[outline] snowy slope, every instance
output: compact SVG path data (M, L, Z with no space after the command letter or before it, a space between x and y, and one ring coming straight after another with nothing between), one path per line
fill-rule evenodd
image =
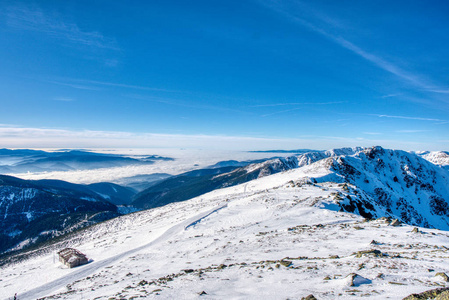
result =
M243 168L247 173L251 173L259 170L259 177L265 176L292 169L299 168L313 163L328 157L333 157L345 155L353 155L358 152L363 150L365 148L357 147L352 148L344 148L336 149L325 151L314 151L292 156L280 158L276 158L259 163L250 165ZM236 170L232 172L239 172L239 170Z
M297 299L312 294L319 299L402 299L409 294L447 285L438 272L449 272L448 254L449 236L446 231L420 228L417 232L409 225L391 226L386 218L369 221L358 215L340 211L342 200L335 195L353 195L360 182L358 173L350 171L356 166L364 168L370 181L376 173L379 177L379 187L394 174L401 182L419 170L427 174L431 167L404 154L376 148L344 157L328 158L306 166L262 178L240 185L214 191L190 200L117 218L91 227L27 255L9 258L10 264L3 265L0 271L0 299L11 298L17 291L19 299L32 299L53 295L50 299L131 299L135 297L170 299L261 299ZM88 255L92 262L87 265L69 270L53 260L53 252L68 246L75 247ZM410 160L407 170L395 169L393 162ZM387 167L368 166L380 157ZM445 174L435 174L439 181ZM368 190L363 197L371 196Z
M162 181L152 186L136 195L132 203L135 207L147 209L165 205L169 203L182 201L202 195L215 189L231 186L247 182L252 180L284 171L302 167L323 159L329 157L333 157L341 155L353 155L364 148L343 148L333 150L312 152L286 157L276 158L257 163L253 163L242 167L225 167L209 169L202 169L185 173Z
M422 152L417 154L421 156L421 157L437 165L439 165L448 170L449 170L449 153L444 151L432 151L430 152Z
M359 152L354 155L335 158L322 161L319 163L326 164L333 173L323 178L317 178L318 181L327 181L331 179L338 182L346 182L351 185L346 185L346 192L341 202L346 211L356 212L370 218L372 217L389 216L397 218L406 223L421 226L449 230L449 172L425 160L414 154L403 151L384 149L380 147L372 147Z

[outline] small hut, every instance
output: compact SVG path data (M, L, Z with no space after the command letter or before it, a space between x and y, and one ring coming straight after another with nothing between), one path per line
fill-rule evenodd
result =
M88 262L86 255L85 255L79 251L73 248L66 248L58 252L60 262L67 266L67 267L72 268L81 265L87 264Z

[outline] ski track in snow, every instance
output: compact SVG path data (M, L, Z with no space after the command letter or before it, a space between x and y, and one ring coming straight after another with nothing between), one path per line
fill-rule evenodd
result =
M161 235L152 241L144 245L127 251L106 259L97 262L93 262L79 267L80 269L76 271L51 282L26 292L22 294L18 294L18 299L23 300L31 300L43 297L77 280L85 277L99 270L138 252L153 246L166 240L174 234L198 223L203 219L223 208L228 205L225 205L218 208L201 213L195 216L173 226L168 229Z
M192 227L201 222L201 220L205 219L206 218L212 214L219 211L220 210L226 207L227 207L227 203L226 205L220 207L212 211L206 215L196 220L185 227L185 231L186 230L191 227Z

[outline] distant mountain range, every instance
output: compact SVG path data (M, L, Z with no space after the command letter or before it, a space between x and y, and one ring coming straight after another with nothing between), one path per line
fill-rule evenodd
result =
M447 168L449 155L445 152L426 152L414 153L396 150L388 150L380 147L364 148L357 147L337 149L326 151L314 151L296 155L265 160L239 162L233 160L220 162L205 169L201 169L174 176L167 174L141 175L125 179L123 184L134 185L135 189L111 183L98 183L87 185L81 185L55 180L27 181L8 176L0 176L0 228L3 233L0 246L0 252L14 247L19 248L39 242L61 234L117 216L128 211L117 206L128 205L135 210L151 209L172 203L179 202L203 195L214 190L237 185L274 174L295 169L307 169L311 176L296 182L293 178L291 185L316 184L323 182L333 182L344 187L343 191L334 195L340 210L358 214L368 218L375 218L385 216L396 218L405 223L432 228L449 229L448 217L449 205L449 177ZM89 162L129 160L127 158L98 155L87 152L70 151L51 155L53 161L83 161L87 157ZM25 157L33 157L32 162L39 161L49 153L32 150L4 150L0 152L23 163ZM145 159L170 159L152 156Z
M137 165L152 164L158 160L174 160L171 158L158 156L156 155L140 157L129 157L121 155L97 153L93 152L78 150L65 150L50 152L35 150L20 150L0 149L0 174L10 174L30 172L70 171L71 170L84 170L102 168L118 167L132 165Z

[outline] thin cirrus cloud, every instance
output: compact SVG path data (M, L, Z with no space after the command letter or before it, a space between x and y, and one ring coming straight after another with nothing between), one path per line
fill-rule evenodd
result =
M75 100L73 98L65 97L55 97L54 100L56 101L67 102L71 102Z
M41 147L48 148L71 147L123 147L124 144L128 147L184 147L195 148L199 147L227 149L243 149L256 147L255 149L269 145L283 143L281 144L292 146L299 142L298 140L245 137L230 136L196 135L170 134L143 133L103 131L79 130L79 131L63 129L34 128L14 127L4 127L0 126L0 140L10 147L32 147L37 148Z
M248 151L253 150L267 150L275 148L295 149L301 144L315 149L336 148L347 146L370 146L378 144L389 146L397 142L344 137L328 136L314 137L280 138L235 136L207 135L164 134L102 131L55 129L41 128L5 127L0 126L0 139L5 146L16 148L102 148L108 147L121 148L138 148L192 148ZM404 143L403 148L416 149L416 143ZM421 148L426 150L429 146L423 144Z
M449 120L438 119L432 118L412 117L407 116L403 116L379 114L372 114L372 116L376 116L380 118L389 118L400 119L413 120L422 121L439 122L448 123L449 121Z
M150 91L165 92L180 92L167 89L144 86L132 85L119 83L99 81L68 78L64 79L48 80L43 80L46 82L58 85L71 87L76 89L87 90L100 90L106 87L114 87L130 89Z
M436 93L445 94L449 94L449 89L432 89L429 91Z
M72 79L73 81L82 83L95 85L102 86L119 87L132 89L143 90L153 91L170 92L179 92L177 91L160 88L151 87L134 85L124 84L120 83L106 82L100 81L90 80Z
M12 28L23 30L39 32L43 33L53 38L63 40L73 44L87 46L87 47L108 49L115 50L120 50L115 40L105 36L99 32L95 31L89 31L83 30L75 23L63 20L61 16L57 14L50 14L37 7L14 6L16 7L9 7L6 14L7 25Z
M313 105L320 106L338 104L347 103L347 101L334 101L332 102L308 102L286 103L268 104L262 105L258 105L250 106L255 108L264 107L281 107L292 106L290 107L299 106L311 106L309 105L315 106ZM298 110L303 109L302 107L297 107L293 108L284 110L261 115L261 117L266 117L274 115L286 113Z
M80 90L91 90L93 91L97 90L101 90L101 88L77 83L70 82L66 82L55 80L44 80L44 82L45 82L62 86L65 86Z
M136 90L154 92L168 93L175 94L175 93L182 94L194 94L193 92L187 91L173 90L162 88L125 84L121 83L100 81L69 78L57 78L59 79L46 80L42 80L48 83L64 86L67 86L76 89L85 90L100 91L109 88L120 88L126 90ZM209 110L244 113L247 115L248 111L227 107L208 104L204 104L166 97L152 96L129 93L125 93L124 96L131 99L161 103L168 105L191 108ZM64 100L58 99L62 101Z
M398 130L395 132L400 133L417 133L428 132L431 130Z
M11 128L20 127L19 125L13 124L0 124L0 127L7 128Z
M193 102L183 101L179 99L175 99L164 97L148 96L133 94L129 94L131 95L126 95L127 98L136 99L136 100L154 102L160 103L172 106L184 107L189 108L215 111L230 112L246 114L250 114L252 113L246 110L241 110L234 107L230 107L220 106L208 104L204 104Z
M301 102L285 103L281 103L269 104L253 105L249 107L268 107L285 106L289 106L308 105L327 105L336 104L347 103L347 101L335 101L331 102Z
M386 60L363 49L342 36L330 33L330 28L336 29L335 23L339 23L321 12L314 11L300 2L296 3L301 6L302 10L306 10L308 12L308 16L312 18L312 22L307 20L294 14L291 9L285 9L282 2L261 0L259 2L264 6L269 8L276 12L285 16L294 23L302 26L324 37L338 45L348 50L383 70L388 72L394 75L401 80L406 82L419 89L434 93L449 93L449 89L436 85L422 75L409 72ZM320 26L316 25L318 22L325 25Z
M393 94L389 94L381 96L381 98L392 98L397 97L402 95L402 93L397 93Z
M294 108L292 109L284 110L271 113L267 114L261 115L261 117L266 117L274 115L286 113L302 109L300 108Z

